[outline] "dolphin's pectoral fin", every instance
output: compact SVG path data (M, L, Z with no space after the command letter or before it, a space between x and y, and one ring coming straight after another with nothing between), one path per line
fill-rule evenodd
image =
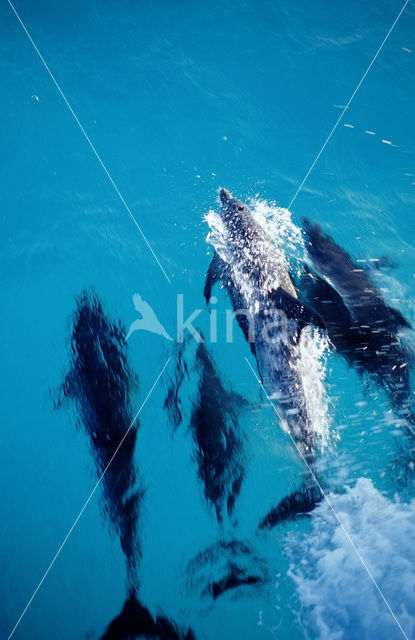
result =
M217 253L216 250L208 269L204 289L204 296L208 305L211 296L212 290L214 285L221 279L224 273L226 266L224 262Z
M312 325L326 331L326 325L320 314L310 305L304 301L295 298L281 287L278 287L275 291L271 292L269 299L275 302L278 307L279 308L286 313L287 317L295 319L299 322L301 330L305 325Z
M312 486L298 490L287 496L263 518L259 525L259 529L271 529L284 521L296 519L298 517L310 513L322 499L323 495L318 486Z
M374 267L379 270L389 270L396 269L399 265L392 259L388 257L390 256L384 255L375 262L374 263Z

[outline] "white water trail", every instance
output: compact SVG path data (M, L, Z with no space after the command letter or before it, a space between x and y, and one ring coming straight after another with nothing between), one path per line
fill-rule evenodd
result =
M288 573L295 584L301 605L299 616L304 636L327 640L347 640L352 637L361 640L390 640L402 638L402 634L388 609L379 595L329 506L324 500L311 514L312 528L303 538L288 536L286 550L292 564ZM415 637L415 499L408 504L389 499L380 493L369 479L361 478L343 494L329 494L329 500L351 537L409 639Z

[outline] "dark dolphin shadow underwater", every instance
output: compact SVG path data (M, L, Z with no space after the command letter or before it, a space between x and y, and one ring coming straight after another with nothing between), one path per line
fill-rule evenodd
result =
M171 377L165 402L174 435L178 429L187 429L192 436L194 461L197 467L197 477L203 488L206 503L215 515L220 531L224 522L234 531L238 523L233 513L245 476L246 453L247 441L240 428L240 416L249 406L247 400L233 390L219 373L212 355L203 341L193 349L194 341L188 340L176 347L175 370ZM266 571L259 560L252 562L252 549L246 544L229 537L200 552L187 567L187 581L190 589L197 590L204 583L201 593L202 598L214 600L226 592L244 585L258 585L266 579ZM227 564L227 575L204 580L203 576L205 569L218 561L219 557ZM185 415L182 408L185 404L189 404L189 410ZM193 380L193 389L185 388Z
M76 300L76 307L70 321L69 352L69 369L61 385L55 405L61 407L73 405L79 426L85 431L92 450L98 478L107 469L102 481L103 498L102 505L110 524L119 537L127 567L127 597L121 612L111 621L101 638L107 640L142 638L190 640L195 638L194 632L161 614L154 616L140 599L140 564L142 551L140 543L140 506L145 493L145 478L141 477L134 458L140 426L137 421L130 429L134 416L132 402L138 383L130 363L124 328L120 321L111 319L105 312L98 295L93 291L85 291ZM185 343L174 347L175 364L166 393L165 406L172 435L184 428L192 438L195 477L202 487L206 503L222 532L222 522L227 521L228 532L226 538L201 551L186 568L187 585L208 603L237 588L254 589L270 580L263 560L256 557L250 544L228 536L239 525L233 513L244 480L246 441L239 424L240 413L247 409L249 403L222 380L207 345L192 343L192 347ZM258 525L257 531L270 528L305 511L283 499ZM220 558L222 572L214 572ZM113 459L113 454L124 437L124 442Z
M356 264L348 253L328 235L323 233L318 225L313 225L305 217L302 222L307 243L307 248L311 261L311 268L306 271L300 286L303 294L318 311L326 323L328 334L333 346L362 377L366 375L385 391L392 408L409 426L415 424L409 372L412 361L412 355L398 334L400 329L411 327L399 311L387 305L382 296L373 283L368 270Z
M197 376L197 386L191 409L190 424L195 449L194 453L198 468L198 476L203 485L206 499L214 508L218 522L222 522L225 515L230 516L240 489L244 474L243 445L243 438L239 431L238 416L240 412L248 403L244 398L230 389L226 388L216 369L212 356L204 343L200 343L197 347L191 369L185 359L186 344L178 346L176 357L176 369L168 390L165 402L174 431L183 423L181 390L185 381L190 375Z
M140 503L143 492L143 483L139 480L134 461L134 453L139 425L138 421L130 428L134 415L131 403L133 394L137 389L137 379L132 370L129 360L125 329L120 321L113 321L106 315L98 295L92 291L85 291L76 300L76 308L70 321L71 329L69 350L70 360L69 370L61 386L55 406L74 404L79 425L83 427L89 439L95 460L97 477L101 476L123 438L123 443L107 470L102 480L103 494L103 508L120 539L121 546L127 561L128 595L122 611L109 625L102 638L116 640L135 638L148 638L176 640L191 640L195 637L190 630L181 630L165 616L153 617L147 608L140 603L137 595L139 586L138 565L141 554L138 527L140 519Z
M134 416L130 399L138 384L128 360L127 348L124 344L125 331L120 322L111 321L105 314L100 300L95 292L84 292L76 300L76 307L70 321L71 329L69 352L70 366L60 389L58 404L72 402L76 411L77 421L84 429L90 441L98 478L104 472L121 440L125 437L124 441L112 463L108 468L102 480L104 495L104 507L112 526L120 537L122 548L129 562L133 563L132 551L140 499L140 489L136 488L137 476L133 461L138 422L129 430Z

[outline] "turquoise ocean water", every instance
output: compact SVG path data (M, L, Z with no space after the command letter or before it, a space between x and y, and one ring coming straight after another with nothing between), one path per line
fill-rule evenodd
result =
M243 200L263 208L278 226L277 206L286 208L403 5L393 1L247 2L107 2L61 2L16 0L16 9L170 279L160 269L7 2L0 7L1 161L1 430L0 465L2 533L1 542L0 633L7 638L95 484L96 473L89 443L68 409L53 411L54 395L68 366L68 320L80 292L93 286L108 313L128 327L137 317L131 297L138 292L153 308L171 336L176 332L176 293L184 294L185 315L203 308L196 322L206 334L211 319L204 306L203 285L213 248L205 241L209 228L203 216L218 207L217 192L223 185ZM154 616L161 613L207 640L278 638L398 638L415 636L415 506L411 472L400 459L400 431L381 392L362 383L357 374L329 349L323 362L325 399L316 407L328 437L321 470L333 504L388 604L384 601L325 502L307 519L284 525L261 537L255 532L257 522L275 501L295 489L303 471L245 361L251 351L238 330L231 346L223 340L226 294L218 289L219 342L210 349L220 375L251 404L239 421L247 446L245 478L233 521L218 523L195 477L194 451L186 428L173 435L163 406L168 381L173 375L175 347L158 335L133 333L127 345L139 383L133 405L139 408L169 355L173 369L159 383L142 412L135 458L146 488L140 527L142 558L139 570L141 600ZM290 210L296 230L303 215L317 223L351 254L376 271L375 260L386 255L395 267L376 276L387 300L415 326L415 6L409 3ZM103 497L98 488L13 636L30 640L98 638L123 606L127 594L125 561L118 538L103 515ZM231 539L236 530L238 539L250 542L267 565L268 581L263 589L231 591L209 604L185 583L184 568L197 552L223 538Z

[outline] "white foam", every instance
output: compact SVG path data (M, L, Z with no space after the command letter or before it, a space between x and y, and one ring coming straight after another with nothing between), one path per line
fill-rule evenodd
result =
M248 204L255 220L262 228L276 248L278 257L284 267L297 275L301 275L301 263L305 260L306 251L301 230L293 221L291 213L288 209L280 207L261 199L251 199ZM232 244L229 239L227 230L219 213L211 210L204 217L210 228L206 241L213 245L218 253L228 264L232 264L233 260ZM247 280L244 276L242 280ZM244 284L238 281L242 286Z
M270 240L277 250L270 254L268 243L265 247L257 246L246 249L246 257L253 265L258 259L258 252L267 256L268 264L261 264L265 278L262 285L264 292L277 289L281 283L277 279L282 270L286 270L299 276L301 272L301 265L305 257L305 248L301 229L293 223L290 210L275 205L264 200L252 199L249 204L254 219L267 235L267 244ZM246 308L255 313L255 302L258 298L258 294L253 283L249 281L242 267L235 258L233 244L220 214L212 210L206 214L205 219L210 228L206 241L213 245L219 256L230 266L233 279L245 299Z
M388 640L404 637L327 503L323 501L311 514L312 530L300 540L288 538L287 552L292 562L289 573L295 584L301 604L300 617L305 636L317 637L321 640L346 640L353 637L362 640ZM415 633L415 499L408 505L388 499L378 491L370 480L360 477L355 486L342 495L329 494L329 500L360 553L408 638L413 638Z
M282 253L285 265L290 270L294 269L299 276L301 272L301 262L304 262L306 251L301 230L293 221L291 212L287 209L260 199L250 200L249 203L253 216L257 223L261 226L271 239L274 244Z
M329 339L311 326L302 330L299 345L299 357L296 362L303 385L306 402L308 417L314 431L319 439L319 446L322 450L329 445L329 441L334 435L329 433L331 425L328 396L326 389L327 358L329 353Z

